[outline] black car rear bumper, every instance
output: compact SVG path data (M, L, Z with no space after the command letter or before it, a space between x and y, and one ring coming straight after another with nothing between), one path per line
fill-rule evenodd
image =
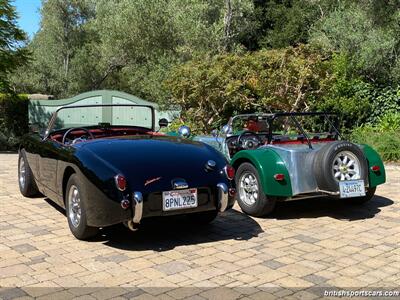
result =
M139 192L134 192L129 196L130 206L128 209L123 209L121 205L121 200L111 199L101 192L94 186L88 183L89 188L89 198L87 210L87 221L89 226L98 227L103 227L129 221L138 224L144 218L164 216L180 215L215 210L224 211L232 207L234 203L234 196L229 194L229 188L224 182L213 187L205 187L197 188L198 194L198 206L194 208L163 211L163 205L162 192L156 192L145 195Z

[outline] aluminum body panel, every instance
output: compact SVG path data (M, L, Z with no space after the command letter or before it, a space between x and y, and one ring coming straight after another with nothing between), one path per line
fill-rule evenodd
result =
M326 145L326 143L312 143L313 149L310 149L307 144L268 145L263 146L259 148L269 148L274 150L282 158L285 163L289 173L292 187L293 196L306 193L319 192L315 177L315 173L313 170L313 162L316 155L322 146Z

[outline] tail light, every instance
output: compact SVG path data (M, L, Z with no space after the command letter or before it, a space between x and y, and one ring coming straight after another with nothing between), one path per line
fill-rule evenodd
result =
M122 191L126 191L125 190L127 186L127 182L126 178L122 175L119 174L115 176L115 183L118 189L118 190Z
M284 174L275 174L274 177L275 180L278 181L283 181L285 178Z
M229 180L233 180L235 176L235 170L232 166L228 165L225 168L225 172L227 177Z
M375 165L371 167L371 170L375 172L379 172L380 170L380 166L376 165Z

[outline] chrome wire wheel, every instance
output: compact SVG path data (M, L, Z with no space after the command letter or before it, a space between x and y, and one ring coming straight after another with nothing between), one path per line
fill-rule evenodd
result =
M21 155L19 163L19 183L22 190L25 188L26 180L26 174L25 161L23 157Z
M360 162L356 155L349 151L341 151L334 157L332 169L334 177L337 181L352 180L356 180L361 178L361 173Z
M81 218L81 212L82 214L81 207L81 203L79 191L78 189L75 185L71 185L68 195L68 217L73 227L77 228L79 226Z
M239 195L241 200L246 204L250 206L251 206L255 204L258 198L259 193L259 189L258 182L256 176L252 173L248 172L244 172L241 176L239 180Z

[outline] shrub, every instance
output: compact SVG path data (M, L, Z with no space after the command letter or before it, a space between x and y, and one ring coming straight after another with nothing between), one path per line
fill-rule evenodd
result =
M389 113L393 113L400 112L400 87L385 86L387 87L381 87L374 89L372 96L373 98L371 109L371 114L368 120L373 123L377 122L382 116Z
M331 112L338 114L340 118L340 124L342 133L347 134L351 128L359 126L367 121L370 116L372 98L372 93L374 89L372 85L363 81L358 78L353 78L349 73L348 66L349 64L347 56L340 54L334 54L330 61L330 65L334 79L328 91L323 98L317 100L313 105L312 110Z
M396 131L400 130L400 113L390 112L381 117L379 117L377 127L380 132L384 132L392 130L392 131Z
M242 54L224 54L191 61L173 70L166 85L172 96L169 103L181 107L183 120L197 125L199 131L208 132L212 129L221 126L234 113L257 111L268 112L272 110L299 111L306 110L312 102L321 97L329 87L330 74L329 64L324 57L304 46L299 47L271 50Z
M19 142L21 136L28 132L28 97L25 95L0 94L0 150L15 150Z
M400 113L395 114L391 113L381 118L379 122L375 125L365 125L358 127L354 129L351 135L351 139L355 142L360 143L367 144L371 146L378 151L384 161L400 161Z

